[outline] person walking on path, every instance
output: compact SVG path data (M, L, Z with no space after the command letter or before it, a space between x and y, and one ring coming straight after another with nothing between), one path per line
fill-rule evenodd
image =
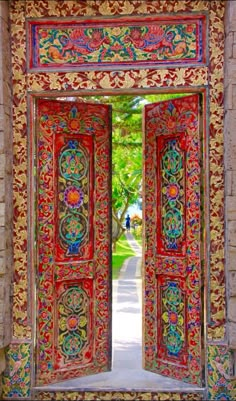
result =
M130 218L129 213L126 218L126 229L128 233L130 230Z

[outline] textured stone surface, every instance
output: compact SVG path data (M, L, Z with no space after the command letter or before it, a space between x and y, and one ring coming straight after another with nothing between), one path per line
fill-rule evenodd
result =
M228 270L232 270L236 271L236 247L232 247L228 246L228 260L227 258L228 266Z
M229 272L229 294L230 296L234 296L235 298L236 294L236 271L233 271Z
M228 314L230 321L231 321L235 323L236 323L236 297L232 297L232 295L229 300L228 306L229 304L228 310L229 308L228 312Z
M226 35L230 34L231 32L235 33L236 19L236 8L234 2L234 1L230 0L232 1L227 1L227 6L225 16L225 20L226 24L225 25L225 29Z
M229 345L232 349L236 349L236 323L230 322L229 325Z
M228 244L235 247L236 245L236 221L229 221L228 226Z
M229 221L235 221L236 219L236 196L231 196L233 195L226 197L226 206L227 216Z

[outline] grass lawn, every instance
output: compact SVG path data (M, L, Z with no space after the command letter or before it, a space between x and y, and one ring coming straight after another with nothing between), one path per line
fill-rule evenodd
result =
M122 266L125 260L130 257L135 255L134 251L131 249L128 243L124 234L123 234L119 240L116 245L116 252L113 252L112 257L112 279L118 279L119 273Z

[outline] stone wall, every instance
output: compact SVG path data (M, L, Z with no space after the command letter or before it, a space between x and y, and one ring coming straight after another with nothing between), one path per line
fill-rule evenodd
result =
M232 0L227 2L225 21L225 33L226 37L225 50L225 133L225 180L226 212L225 216L226 232L226 266L228 282L227 288L228 308L228 322L229 344L232 349L236 350L236 2Z
M11 280L12 258L12 167L12 140L11 117L11 100L10 49L9 22L9 1L0 1L0 374L5 366L4 348L8 345L11 339L11 323L10 292Z

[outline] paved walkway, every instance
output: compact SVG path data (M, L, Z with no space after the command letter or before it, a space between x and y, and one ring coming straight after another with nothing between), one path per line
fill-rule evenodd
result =
M44 387L44 390L67 390L74 391L78 390L95 391L103 390L150 391L190 391L197 388L196 387L185 383L146 371L142 369L142 329L141 306L142 302L141 295L141 249L130 233L127 233L127 237L132 248L135 250L136 256L129 258L121 269L119 280L113 280L113 326L112 330L113 336L113 362L112 371L71 380Z
M142 306L141 293L141 263L142 249L129 232L126 235L130 245L136 254L137 256L130 257L124 264L120 272L119 280L113 280L113 368L137 369L142 367L142 353L141 349L142 345L142 327L141 310Z

